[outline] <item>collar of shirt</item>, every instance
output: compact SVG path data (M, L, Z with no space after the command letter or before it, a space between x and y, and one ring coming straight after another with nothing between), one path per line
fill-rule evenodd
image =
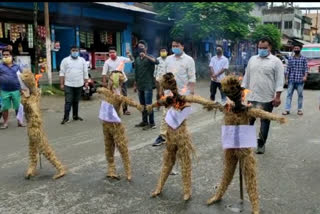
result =
M177 59L183 59L185 57L185 53L183 52L181 56L177 56L175 55L173 56Z
M10 67L4 63L1 63L0 67L1 66L2 66L6 69L15 69L15 71L19 69L19 65L18 65L14 63L13 63L11 67Z

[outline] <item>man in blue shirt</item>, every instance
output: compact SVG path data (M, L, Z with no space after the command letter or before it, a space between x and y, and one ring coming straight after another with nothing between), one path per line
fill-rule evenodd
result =
M20 71L20 67L16 64L13 63L13 57L11 51L6 49L7 50L3 50L3 63L0 64L0 89L2 101L2 105L1 110L3 115L4 122L0 129L4 129L8 128L9 110L12 106L14 110L15 109L17 115L19 107L21 98L20 93L20 85L19 80L17 74L18 71ZM18 125L19 127L23 127L25 125L21 124L18 120Z
M287 97L286 101L285 112L283 112L283 115L286 115L291 114L290 113L292 98L295 89L296 91L297 89L298 97L298 115L303 115L302 106L303 108L303 93L304 83L307 79L308 70L307 61L306 57L305 57L300 54L301 50L301 45L297 44L293 45L293 50L295 54L294 56L289 58L287 67L287 71L285 72L286 78L288 81Z

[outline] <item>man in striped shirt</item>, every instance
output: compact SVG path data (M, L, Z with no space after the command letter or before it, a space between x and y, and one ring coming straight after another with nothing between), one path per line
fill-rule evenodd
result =
M306 57L305 57L300 54L301 50L301 45L297 44L296 43L293 47L293 52L294 50L295 55L289 58L288 63L287 69L285 73L288 83L287 96L285 110L282 114L285 115L291 114L290 113L292 98L295 89L296 91L297 89L298 97L298 115L303 115L302 106L303 108L303 93L304 83L307 79L308 71L307 61Z

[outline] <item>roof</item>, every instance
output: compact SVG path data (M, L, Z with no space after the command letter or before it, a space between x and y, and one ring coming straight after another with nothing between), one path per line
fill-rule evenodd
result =
M126 3L110 2L94 2L95 4L99 4L112 7L119 8L127 10L129 10L137 12L152 14L156 14L157 13L144 9L131 5L125 4Z
M295 40L303 44L303 45L307 45L312 43L308 42L302 40L296 39L292 39Z

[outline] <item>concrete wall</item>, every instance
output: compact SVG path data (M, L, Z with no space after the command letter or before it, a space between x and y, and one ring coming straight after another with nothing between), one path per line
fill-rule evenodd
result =
M281 29L278 30L282 31L280 32L287 35L290 37L294 37L301 38L302 22L302 16L300 16L301 14L295 10L294 9L294 13L288 13L288 11L284 11L278 10L273 13L269 11L268 13L264 13L263 18L263 23L268 22L281 22ZM285 22L287 21L292 21L292 28L290 29L285 29ZM296 29L295 26L295 22L299 23L300 25L300 29Z

